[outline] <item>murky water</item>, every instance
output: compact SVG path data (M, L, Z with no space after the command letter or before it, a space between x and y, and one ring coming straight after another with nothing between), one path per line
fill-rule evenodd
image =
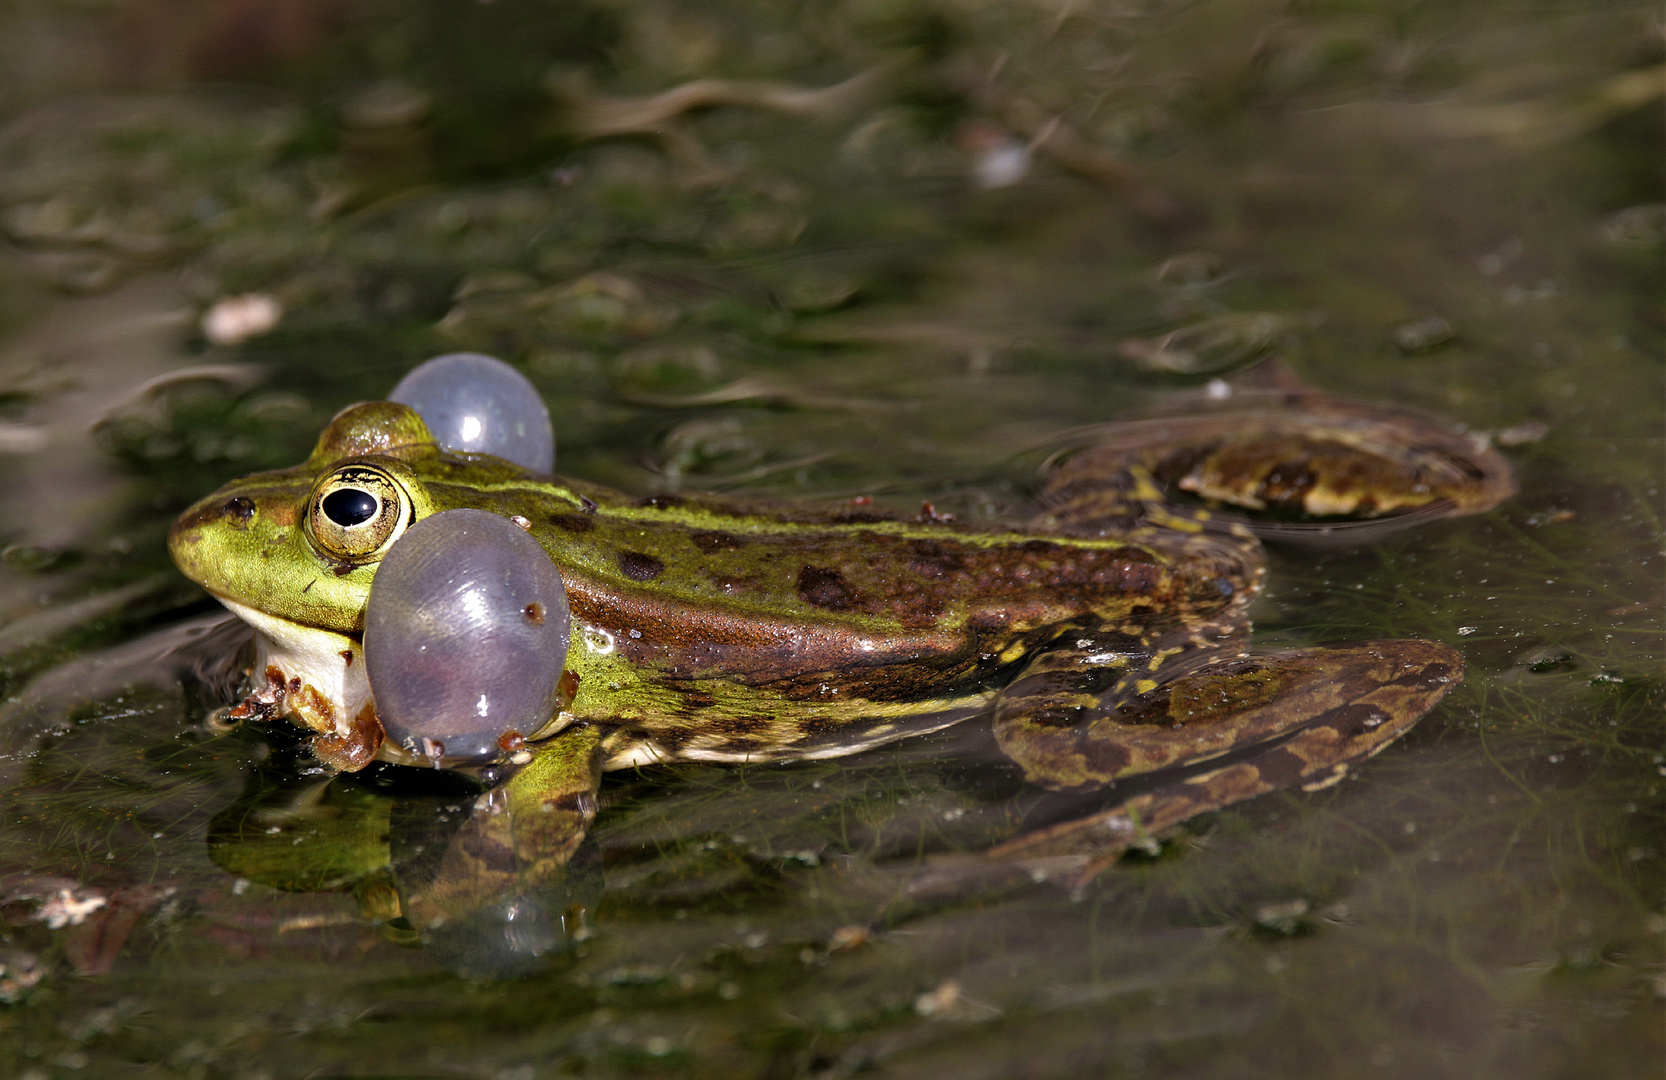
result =
M22 1077L1015 1076L1656 1076L1666 987L1666 750L1660 665L1666 168L1659 10L1635 4L1141 3L766 4L331 2L89 5L65 0L0 13L0 726L0 1072ZM180 507L230 477L299 460L334 409L383 394L415 361L461 347L503 355L538 382L557 420L559 470L633 490L736 489L995 515L1019 503L1061 432L1161 402L1270 351L1325 390L1438 412L1507 448L1522 491L1494 513L1392 535L1367 548L1278 549L1256 632L1264 644L1419 636L1461 648L1470 677L1406 738L1333 790L1268 796L1190 824L1156 856L1129 857L1077 897L1043 885L934 900L905 889L922 853L976 844L958 820L1010 795L974 724L837 763L659 768L609 776L590 854L593 911L571 955L526 980L471 980L368 925L326 838L382 798L372 785L334 789L308 824L272 834L301 853L289 892L223 870L228 824L283 793L281 739L207 723L236 644L208 629L216 607L170 568L161 538ZM1189 353L1153 355L1155 338L1205 321ZM251 293L282 310L217 309Z

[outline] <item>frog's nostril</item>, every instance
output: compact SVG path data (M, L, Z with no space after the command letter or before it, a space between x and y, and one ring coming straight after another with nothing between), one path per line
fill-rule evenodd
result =
M230 520L232 524L241 526L248 524L255 514L256 508L253 501L244 497L235 497L223 504L220 509L222 516Z

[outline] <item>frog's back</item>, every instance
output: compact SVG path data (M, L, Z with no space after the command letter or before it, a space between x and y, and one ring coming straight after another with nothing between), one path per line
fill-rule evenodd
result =
M631 760L668 756L719 758L771 756L792 747L798 757L820 739L831 752L859 749L847 725L862 723L882 728L874 742L911 733L894 726L922 716L951 716L975 708L1028 651L1074 626L1125 625L1134 634L1210 617L1238 604L1253 573L1254 555L1241 544L1217 544L1208 558L1164 535L1086 538L905 518L850 504L813 506L695 495L634 498L599 487L561 481L455 493L471 504L520 516L562 569L579 643L570 659L581 679L573 716L632 728L653 746ZM429 483L437 504L451 501L443 483Z

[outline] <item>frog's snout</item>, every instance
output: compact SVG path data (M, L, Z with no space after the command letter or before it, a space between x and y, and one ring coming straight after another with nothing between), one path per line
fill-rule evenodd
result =
M172 560L188 576L200 583L205 579L201 569L202 557L197 553L206 538L222 530L248 531L257 517L258 509L254 500L245 496L230 495L220 492L201 500L185 511L170 528L167 543Z

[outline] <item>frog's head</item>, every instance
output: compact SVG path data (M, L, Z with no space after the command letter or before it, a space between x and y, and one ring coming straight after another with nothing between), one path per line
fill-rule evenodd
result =
M182 572L243 614L246 608L291 626L356 636L360 631L370 586L380 559L410 525L435 511L425 484L443 457L421 418L407 406L381 400L345 408L327 425L308 460L296 468L256 474L231 482L193 505L176 521L169 534L170 553Z
M319 758L347 770L360 768L379 750L388 757L363 661L363 630L372 584L383 558L413 524L443 510L471 507L513 518L520 516L540 476L492 455L444 451L417 413L403 404L380 401L347 407L328 424L308 460L295 468L256 474L228 484L189 508L170 529L169 548L176 565L255 629L253 702L281 709L327 739L313 743Z

